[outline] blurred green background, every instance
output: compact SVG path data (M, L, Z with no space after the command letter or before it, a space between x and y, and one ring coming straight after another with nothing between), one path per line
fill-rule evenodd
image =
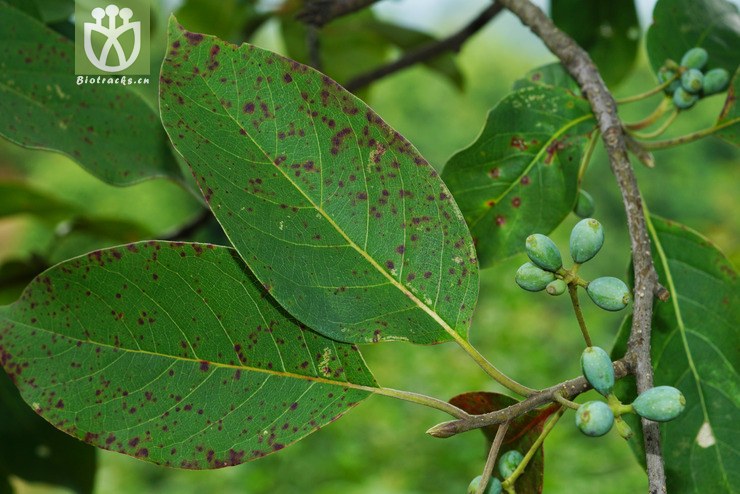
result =
M279 453L252 463L216 471L194 472L162 468L117 454L100 450L96 489L98 494L155 492L200 493L205 492L350 494L463 492L469 480L481 471L486 454L483 436L476 431L446 440L432 439L423 431L448 418L439 412L381 397L371 397L341 420ZM475 140L487 112L527 70L554 60L534 38L509 15L502 15L466 44L456 60L466 80L463 92L424 67L415 67L377 83L363 95L385 120L409 139L440 170L451 154ZM529 387L544 387L578 375L582 341L568 300L521 291L513 282L513 273L525 258L522 254L483 272L477 313L470 338L496 366ZM169 181L156 180L123 189L108 186L87 174L71 161L53 153L26 150L0 140L0 181L19 181L85 210L88 217L102 221L124 221L133 237L143 233L159 239L196 218L201 207L195 196ZM735 262L739 257L740 216L736 215L739 151L717 139L711 138L676 149L656 152L656 169L635 165L644 197L652 212L681 222L707 235ZM624 440L614 433L598 439L585 438L573 425L573 412L568 412L545 443L545 493L603 493L646 492L647 480ZM502 391L453 344L422 348L399 343L363 347L364 356L383 386L422 392L444 399L469 390ZM67 238L69 225L26 214L0 217L0 273L14 262L31 266L37 257L59 260L122 241L115 236L95 235ZM620 196L602 149L598 148L582 184L596 199L596 216L605 226L607 240L600 256L583 268L585 275L611 275L625 278L629 259L629 245ZM426 19L435 34L449 33L476 13L482 2L445 2L448 12L437 7ZM603 312L584 300L584 313L596 344L610 348L623 315ZM722 104L722 96L704 99L697 108L679 118L668 135L678 135L711 125ZM642 51L635 71L615 92L617 96L642 92L655 84ZM284 52L275 24L267 24L252 38L256 44ZM619 108L625 121L635 121L650 113L660 97ZM0 290L1 303L12 301L25 277L4 276ZM564 247L577 218L572 215L551 236ZM19 493L64 492L59 489L13 481ZM393 7L378 10L380 16L394 15Z

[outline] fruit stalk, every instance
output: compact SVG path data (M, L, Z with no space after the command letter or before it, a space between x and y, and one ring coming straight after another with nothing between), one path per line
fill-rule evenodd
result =
M592 346L592 341L584 320L579 301L577 291L577 285L573 284L569 284L568 290L575 314L577 320L587 347Z
M618 105L630 103L640 101L656 94L660 93L670 86L674 81L678 79L678 74L676 74L672 77L657 86L645 92L617 99L615 101Z
M632 132L633 137L644 140L645 139L650 139L658 137L664 133L670 126L675 120L679 113L675 108L669 115L668 117L658 128L651 132L645 133Z
M695 132L681 136L660 141L645 142L641 143L644 148L649 149L664 149L681 145L701 139L730 126L734 125L740 122L740 118L735 118L717 125Z
M502 482L503 487L508 490L515 485L514 484L521 475L531 459L562 416L566 408L562 407L561 406L545 424L542 431L525 455L522 460L514 471L511 476L506 479Z
M491 478L498 454L501 445L508 429L510 422L507 421L499 425L490 449L487 458L482 475L477 494L484 494Z
M653 112L641 120L633 123L626 123L624 128L630 131L634 131L643 129L652 125L653 124L672 107L671 100L667 98L663 98L660 103Z

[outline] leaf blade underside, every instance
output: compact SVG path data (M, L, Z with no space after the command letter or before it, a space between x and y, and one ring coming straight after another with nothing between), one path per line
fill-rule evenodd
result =
M237 47L209 36L188 32L171 19L169 53L162 67L160 100L163 122L176 148L188 162L212 210L240 255L280 304L303 323L336 340L354 342L405 340L417 343L432 343L466 338L478 291L477 261L470 234L451 195L434 170L403 137L388 126L363 103L327 77L307 67L251 45Z
M93 445L172 467L199 469L230 466L275 452L329 423L372 392L376 384L355 346L331 341L303 327L283 312L251 275L233 249L209 245L151 241L103 250L59 264L35 279L16 303L0 309L0 354L4 368L14 380L26 402L54 426Z
M60 35L26 14L0 1L0 83L0 135L21 146L55 151L70 157L95 176L108 183L121 186L132 184L156 177L168 177L178 180L182 177L156 113L138 94L121 84L77 85L74 73L74 42Z

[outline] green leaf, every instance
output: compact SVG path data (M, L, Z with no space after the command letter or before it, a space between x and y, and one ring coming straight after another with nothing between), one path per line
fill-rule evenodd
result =
M566 89L575 96L580 96L580 88L578 84L570 75L560 63L556 62L539 67L528 72L525 76L514 83L513 88L515 90L531 87L561 87Z
M396 340L429 343L466 338L478 291L478 270L472 240L455 202L435 171L402 136L393 130L363 103L326 76L300 64L250 45L234 46L209 36L187 32L173 20L170 29L170 51L162 67L161 106L163 122L176 148L189 163L208 202L235 248L279 303L303 323L335 340L357 342Z
M545 420L558 409L556 405L540 410L531 411L512 420L507 431L499 451L499 456L509 450L518 450L523 456L527 453L542 432ZM518 402L514 399L502 394L488 392L469 392L458 395L451 399L450 403L473 415L479 415L503 409ZM542 492L544 472L544 448L540 447L534 455L521 477L517 479L515 485L517 494L538 494ZM480 429L488 440L488 450L494 439L499 426L495 425ZM499 474L498 479L503 480Z
M179 171L156 113L134 92L121 84L103 85L77 85L74 73L74 43L51 30L38 21L0 1L0 68L0 135L24 147L57 151L70 157L91 173L111 184L128 185L153 177L180 177Z
M740 440L736 418L740 400L737 367L738 324L740 313L736 272L728 260L706 238L682 225L652 216L651 228L652 252L660 280L672 294L669 302L656 302L652 326L651 353L655 374L654 385L671 385L681 390L687 401L685 412L676 419L661 425L662 447L665 459L669 493L711 492L716 493L734 492L732 487L740 484L739 457L737 445ZM625 352L631 321L627 320L622 327L612 354L617 357ZM620 380L615 391L623 401L630 402L635 396L634 382ZM639 436L630 442L639 458L644 458L643 440ZM633 430L640 431L639 425L632 419Z
M678 63L688 49L695 47L705 48L709 55L707 69L721 67L733 74L740 63L740 23L740 16L737 5L725 0L658 0L653 12L653 23L648 30L646 37L646 46L651 65L656 73L666 60L670 59Z
M482 132L474 143L451 157L443 170L442 177L458 202L473 235L481 265L485 267L524 250L524 240L532 233L549 234L573 209L577 194L579 169L585 155L584 151L595 125L588 102L563 88L542 86L530 86L509 94L492 109Z
M245 462L275 452L333 421L372 392L376 384L355 347L326 339L289 318L255 281L233 249L209 245L150 241L99 251L59 264L35 279L16 303L0 309L0 359L27 403L54 426L93 445L164 465L194 469L217 468Z
M42 482L66 487L80 494L84 494L93 492L96 465L96 450L74 438L54 428L35 413L24 403L9 377L0 369L0 483L7 482L7 475L13 475L31 482Z
M582 48L586 49L597 66L605 82L611 86L617 84L628 75L636 60L640 30L634 1L630 0L615 1L611 0L592 0L585 2L578 0L553 0L551 4L552 17L555 24L571 36Z
M717 120L716 125L721 125L725 127L714 134L714 135L736 146L740 146L740 110L738 107L737 96L740 91L740 68L735 73L730 83L724 105Z

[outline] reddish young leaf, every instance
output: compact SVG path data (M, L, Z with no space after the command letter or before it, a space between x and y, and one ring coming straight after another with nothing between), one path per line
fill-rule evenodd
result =
M524 456L542 431L545 420L556 411L558 407L554 405L540 410L532 411L514 419L510 424L499 452L499 457L508 450L518 450ZM471 392L458 395L451 399L450 403L474 415L479 415L503 409L518 402L514 399L502 394L488 392ZM544 465L544 456L543 447L540 447L515 485L517 494L537 494L542 493ZM495 436L499 426L493 425L481 429L488 441L489 448ZM493 473L502 480L496 468Z

